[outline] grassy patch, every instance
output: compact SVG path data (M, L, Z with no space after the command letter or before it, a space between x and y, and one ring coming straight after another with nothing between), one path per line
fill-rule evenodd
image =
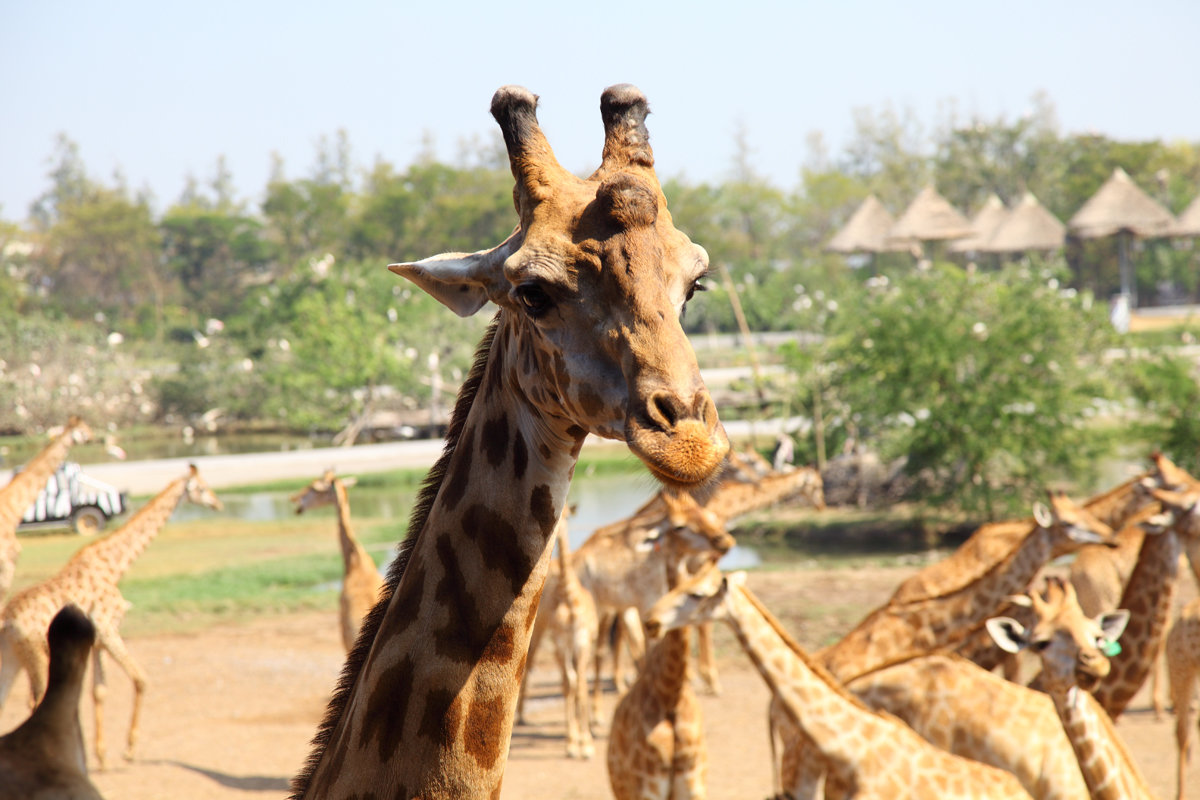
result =
M336 525L331 511L303 518L265 522L226 520L168 524L121 581L121 592L134 607L122 627L128 633L193 630L258 614L336 608L343 563L336 542ZM88 540L65 534L24 539L15 590L49 578ZM356 520L356 534L381 567L387 565L403 532L403 525L389 520Z

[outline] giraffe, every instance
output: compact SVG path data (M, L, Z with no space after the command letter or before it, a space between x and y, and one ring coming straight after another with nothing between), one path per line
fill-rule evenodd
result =
M1057 578L1049 578L1044 596L1035 591L1026 594L1038 620L1029 629L1013 618L993 617L987 623L988 629L1001 647L1012 653L1030 647L1041 659L1043 686L1052 699L1078 760L1091 797L1097 800L1135 800L1152 797L1145 780L1113 726L1112 720L1090 693L1104 678L1109 668L1109 654L1120 649L1117 642L1130 616L1123 608L1091 619L1083 614L1071 584Z
M48 683L45 695L27 720L14 730L0 738L0 800L101 800L101 796L88 777L85 751L79 717L79 704L88 657L96 638L95 628L85 614L75 605L67 605L55 614L47 633L50 654Z
M1030 795L1041 800L1069 800L1086 796L1087 790L1075 756L1049 696L1006 680L953 653L933 653L891 664L852 680L845 686L872 709L885 711L901 719L930 743L957 755L1002 768L1016 775ZM776 701L771 703L771 722L789 724L790 719Z
M444 451L423 485L402 551L390 569L380 601L368 616L316 737L310 760L293 783L294 797L343 798L385 792L391 796L434 798L494 798L500 790L531 630L551 558L554 532L585 435L624 440L656 479L682 490L702 484L715 474L730 447L678 317L707 270L707 254L674 227L654 169L646 128L647 100L635 86L619 85L604 90L600 101L606 136L601 166L586 180L561 168L536 120L536 96L522 87L504 86L493 95L491 110L503 134L513 173L519 224L509 239L491 250L470 254L446 254L390 267L464 317L491 300L499 307L453 410Z
M24 514L48 479L65 459L71 446L92 439L92 431L79 416L71 416L62 432L58 434L0 490L0 601L6 596L12 584L21 547L16 532Z
M348 652L353 646L363 619L377 601L382 581L379 571L369 553L356 538L353 531L347 489L355 484L356 479L352 477L338 478L332 470L327 470L322 476L312 481L305 489L291 497L297 515L310 509L332 504L336 507L338 522L338 535L344 566L342 585L339 600L339 618L342 641Z
M132 759L136 745L141 705L147 681L144 671L132 657L118 631L128 606L117 585L126 571L160 531L182 499L219 511L223 507L192 464L186 474L173 481L117 530L81 548L53 577L15 593L0 615L0 707L6 699L19 672L26 671L32 701L42 696L46 686L48 663L45 635L53 615L65 604L74 603L89 616L97 631L97 646L93 651L93 701L96 710L94 752L101 768L106 767L106 746L103 727L103 705L108 691L100 651L107 651L134 683L134 702L124 758Z
M1026 798L1030 797L1013 774L939 750L896 719L873 712L850 694L788 635L779 623L745 585L745 572L724 576L714 564L660 599L646 619L651 633L677 628L704 619L726 620L773 693L779 696L792 719L818 747L829 770L825 791L832 785L843 788L847 796L930 798ZM794 797L797 786L783 789Z
M1149 492L1162 506L1162 512L1141 523L1146 531L1137 562L1122 593L1120 607L1129 611L1129 622L1123 635L1120 653L1112 656L1110 668L1102 681L1090 692L1113 720L1119 718L1151 672L1165 642L1178 585L1182 541L1200 537L1200 485L1186 492L1153 489Z
M707 796L708 761L701 708L689 680L690 634L686 627L671 629L648 650L643 667L633 685L618 703L611 720L607 757L610 785L617 800L702 800ZM668 587L673 588L687 579L694 567L681 557L667 572ZM672 513L676 513L675 498L669 494L664 496ZM715 564L719 556L712 553L705 564Z
M568 533L569 508L565 508L555 529L558 546L558 561L557 580L552 587L548 580L535 625L534 639L546 632L550 637L562 677L567 733L566 753L569 758L591 758L595 751L591 728L591 707L588 696L587 673L593 657L598 620L595 603L590 593L581 583L570 565L570 549ZM518 706L518 720L522 715L529 671L526 670L522 684L522 693Z
M1177 771L1177 800L1184 800L1186 785L1185 777L1187 764L1190 758L1192 732L1200 716L1195 702L1197 681L1200 676L1200 598L1186 604L1172 626L1166 641L1166 658L1168 670L1170 694L1176 717L1176 737L1178 754Z

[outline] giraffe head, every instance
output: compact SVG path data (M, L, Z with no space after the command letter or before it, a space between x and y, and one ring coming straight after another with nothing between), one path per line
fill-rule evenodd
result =
M82 418L77 415L70 415L66 424L60 427L56 426L47 430L47 434L52 438L56 438L65 434L69 436L71 446L90 442L94 437L93 431Z
M729 615L726 599L731 587L744 584L747 575L743 570L725 575L714 562L710 562L688 580L671 590L654 604L644 621L647 632L653 639L671 630L708 621L727 619Z
M515 180L514 201L520 222L512 235L497 247L471 254L451 253L389 267L464 317L492 301L513 345L506 378L543 417L573 430L625 441L655 476L671 487L701 486L715 475L729 448L728 441L678 318L709 269L707 253L675 228L655 172L645 122L649 107L643 94L629 84L607 88L600 101L606 139L601 166L585 180L560 166L536 119L537 97L523 87L507 86L495 92L490 110L502 130Z
M1049 691L1067 692L1075 687L1090 691L1110 672L1109 656L1119 652L1117 640L1125 628L1130 616L1129 611L1122 609L1090 618L1080 609L1073 585L1057 578L1049 578L1044 596L1034 591L1022 596L1021 602L1030 604L1036 619L1029 630L1018 621L1009 617L994 617L986 621L987 629L1000 648L1008 652L1016 653L1028 647L1041 658L1045 685Z
M185 487L183 498L188 502L219 511L223 509L223 504L199 474L198 469L194 464L190 464L188 477Z
M1160 504L1161 511L1140 523L1142 528L1151 534L1158 534L1170 529L1185 539L1200 537L1200 486L1193 485L1186 491L1174 491L1155 488L1149 489L1150 496Z
M1040 527L1050 532L1052 544L1052 558L1074 552L1086 544L1103 544L1116 547L1117 539L1113 529L1076 504L1063 492L1048 492L1049 505L1036 503L1033 510L1035 520Z
M1154 464L1154 469L1152 475L1144 484L1152 488L1158 488L1170 490L1184 490L1200 486L1200 482L1161 453L1156 451L1151 456L1151 460Z
M321 476L315 479L302 490L289 498L295 505L295 513L300 514L308 510L336 504L335 481L340 482L345 489L356 485L357 478L350 476L338 478L333 469L325 471Z

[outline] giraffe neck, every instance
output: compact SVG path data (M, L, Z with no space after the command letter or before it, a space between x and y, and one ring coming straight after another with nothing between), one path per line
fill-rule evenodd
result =
M1120 639L1121 652L1110 658L1111 670L1093 692L1096 701L1114 718L1119 717L1142 685L1152 668L1159 648L1171 620L1171 610L1178 582L1180 543L1178 534L1171 528L1159 533L1145 536L1135 565L1118 606L1130 611L1130 619Z
M1134 800L1153 797L1142 775L1116 732L1108 715L1091 694L1076 687L1065 690L1052 690L1051 694L1068 738L1074 750L1091 797L1095 800Z
M1050 531L1037 525L1009 555L982 571L975 580L954 591L922 601L876 609L849 634L819 654L822 662L839 680L845 682L887 663L911 655L957 644L1011 595L1022 592L1051 555Z
M816 744L835 772L847 775L872 743L887 737L888 731L873 714L854 699L790 639L779 624L744 587L731 587L726 600L734 633L766 682L808 737Z
M71 559L67 566L91 572L105 572L105 578L115 585L163 527L181 500L189 478L185 476L172 482L138 511L119 529L79 550Z
M54 439L0 490L0 536L15 538L15 530L25 512L53 472L61 465L74 441L75 427L68 426L67 430Z
M704 506L719 515L723 519L729 520L754 511L772 506L784 499L812 485L814 479L810 470L799 468L786 473L764 477L758 483L747 483L730 481L723 484Z
M1082 505L1089 513L1115 530L1122 528L1131 517L1147 505L1139 491L1139 486L1144 479L1151 476L1152 472L1145 472L1103 493L1090 498Z
M445 453L430 475L411 524L407 554L392 567L382 600L366 623L318 737L309 767L296 782L296 797L337 798L369 794L389 785L389 796L432 798L493 798L499 793L531 631L551 556L553 535L585 433L567 421L541 416L512 379L510 361L520 352L502 311L484 341L454 413Z
M354 568L366 563L369 558L360 542L355 537L351 520L350 507L345 487L340 480L335 479L333 483L338 521L338 530L339 542L343 555L345 572L349 573Z
M647 654L647 662L644 668L653 680L652 686L654 695L662 704L662 708L670 709L678 707L680 697L688 686L688 657L690 646L690 628L686 628L668 630L663 637Z

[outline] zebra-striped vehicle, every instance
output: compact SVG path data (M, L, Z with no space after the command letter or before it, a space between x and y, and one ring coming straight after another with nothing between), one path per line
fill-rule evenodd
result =
M127 496L110 485L84 475L79 464L65 461L50 477L24 515L18 530L28 530L40 528L70 526L76 533L87 535L101 531L110 519L127 511Z

